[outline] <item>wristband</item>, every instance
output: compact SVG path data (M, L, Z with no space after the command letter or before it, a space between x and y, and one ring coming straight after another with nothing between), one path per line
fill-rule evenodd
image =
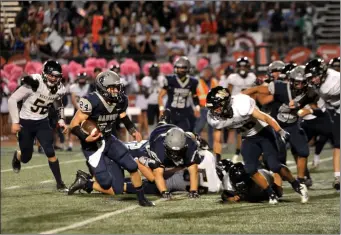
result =
M89 136L86 134L82 131L80 126L78 125L71 129L71 133L77 136L80 140L85 142L85 139Z

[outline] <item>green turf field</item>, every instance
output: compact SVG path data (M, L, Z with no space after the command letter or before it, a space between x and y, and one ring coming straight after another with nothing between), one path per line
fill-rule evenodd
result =
M280 203L271 207L267 202L261 203L251 203L219 204L220 195L205 195L198 199L187 199L185 195L177 195L174 201L163 201L154 196L150 198L156 201L156 208L144 208L137 206L134 195L125 195L117 197L111 197L96 193L68 196L56 191L53 178L44 155L35 154L29 164L23 165L20 174L15 174L11 169L11 163L13 148L1 148L1 233L67 233L96 234L100 233L111 234L116 233L141 234L160 233L164 234L173 233L236 233L256 233L260 234L269 233L276 234L280 233L293 234L311 233L318 234L340 234L340 195L331 187L333 179L331 155L331 150L323 151L322 163L316 172L312 173L314 184L310 191L310 200L308 204L300 204L300 197L290 189L288 183L284 183L285 193ZM61 165L63 180L68 185L72 183L77 169L87 170L83 158L79 150L71 153L63 152L57 152ZM290 161L290 169L295 169L294 163ZM293 160L290 155L288 160Z

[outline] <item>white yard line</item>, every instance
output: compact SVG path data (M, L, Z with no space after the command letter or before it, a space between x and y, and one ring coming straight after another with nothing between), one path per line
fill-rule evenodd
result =
M20 188L20 186L12 186L4 188L6 190L8 190Z
M44 184L56 181L54 180L44 180L46 181L41 181L40 184Z
M109 212L99 216L85 220L81 222L75 223L68 226L66 226L55 229L42 232L39 234L53 234L58 233L69 230L84 226L97 221L108 218L112 216L120 214L125 212L130 211L139 207L138 205L134 205L136 206L131 206L124 209L118 210L113 212ZM328 158L322 159L321 158L320 163L332 160L333 158L334 157L330 157ZM156 204L164 199L159 199L153 202L155 203ZM297 167L295 166L291 166L290 169L294 169ZM308 164L311 165L311 163Z
M100 216L99 216L85 220L81 222L75 223L68 226L62 227L55 229L39 233L42 234L52 234L59 233L64 231L73 229L84 226L97 221L108 218L115 215L119 214L136 209L137 208L141 206L137 205L133 205L135 206L130 206L126 208L111 212L106 213ZM155 204L165 199L159 199L153 202L155 203Z
M44 167L48 166L47 162L46 164L34 165L32 166L22 167L21 170L33 169L35 168ZM59 162L59 164L68 164L77 162L81 162L84 161L85 163L85 158L83 159L71 160L67 161ZM1 173L7 172L11 172L14 170L12 169L4 169L6 170L1 170Z

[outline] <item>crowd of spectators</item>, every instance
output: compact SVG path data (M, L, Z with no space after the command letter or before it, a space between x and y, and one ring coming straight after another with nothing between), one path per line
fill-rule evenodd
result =
M234 32L261 32L263 36L263 41L272 43L279 54L284 56L286 51L297 45L312 47L314 43L311 22L314 12L313 8L308 3L302 2L293 3L221 1L175 1L153 2L137 1L131 2L127 1L117 2L53 1L51 2L21 2L22 10L16 17L16 26L9 37L5 37L3 23L1 23L1 44L3 50L14 51L27 50L32 58L42 58L52 56L62 58L87 57L94 57L99 56L108 58L131 57L138 55L137 60L144 59L151 60L168 58L174 55L196 55L200 53L219 53L223 61L229 55L234 46ZM102 21L97 27L94 23ZM222 43L221 38L228 39ZM94 30L99 33L93 34Z

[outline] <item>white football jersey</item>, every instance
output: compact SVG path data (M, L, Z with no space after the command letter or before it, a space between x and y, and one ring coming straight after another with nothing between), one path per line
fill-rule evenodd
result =
M213 127L217 129L221 129L225 127L232 129L236 129L240 128L241 132L242 132L242 136L252 136L256 134L261 131L264 127L268 125L268 124L257 119L252 116L254 109L257 108L255 100L248 96L243 94L239 94L231 97L231 103L233 111L233 117L230 119L218 119L214 118L209 110L207 116L207 120L209 124Z
M321 98L325 101L327 106L331 106L335 109L337 113L340 113L340 72L338 72L332 69L328 69L327 72L327 77L325 81L318 90L318 92Z
M23 99L23 104L21 109L19 115L21 119L36 120L42 120L48 116L48 108L52 105L54 101L64 96L66 92L65 87L61 84L58 90L55 94L52 94L47 86L43 81L41 74L31 74L32 78L39 81L39 85L36 92L26 86L20 87L13 95L16 93L21 93L15 95Z
M69 89L71 94L74 93L76 97L76 101L78 102L80 98L86 96L89 92L90 84L87 83L82 86L79 85L81 84L75 83L71 85Z
M222 189L222 184L217 174L216 169L216 162L215 157L210 151L206 150L200 150L199 153L203 158L202 162L198 165L199 177L199 185L205 187L207 187L209 192L218 192Z
M145 76L142 80L142 86L148 88L149 97L147 99L148 104L158 104L158 98L159 92L162 88L164 83L165 77L161 75L160 75L156 78L158 79L153 80L152 77L148 76Z
M256 77L254 73L250 72L249 72L246 78L241 77L238 73L233 73L228 76L227 80L226 84L227 83L226 87L227 89L228 85L233 85L231 94L233 95L237 95L238 94L243 90L251 87L254 86L254 85L256 81Z

